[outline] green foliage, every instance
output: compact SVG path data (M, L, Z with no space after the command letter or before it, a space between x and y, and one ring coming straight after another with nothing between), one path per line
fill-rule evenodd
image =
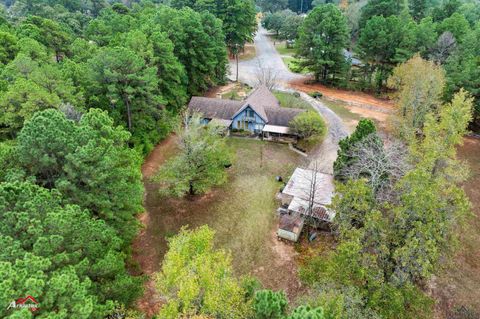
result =
M9 86L7 91L0 97L0 108L3 110L0 116L1 132L4 137L10 138L15 137L18 131L22 128L24 121L29 119L35 112L51 108L58 108L61 102L58 96L49 92L31 80L26 80L19 77L13 84Z
M61 60L63 54L66 53L68 46L72 40L71 35L62 25L55 21L36 16L30 16L18 27L17 34L21 37L30 37L42 44L54 53L57 62Z
M279 319L284 318L288 301L283 291L279 292L275 292L270 290L258 290L255 294L253 305L255 312L255 318L262 319Z
M189 79L188 90L189 94L199 94L211 86L219 83L223 81L226 70L227 60L224 38L224 34L221 26L221 21L217 19L212 15L206 12L198 13L188 8L177 10L165 7L161 7L152 19L152 23L160 25L174 45L174 54L184 66ZM190 41L186 39L195 39L195 41Z
M115 127L112 120L106 113L96 109L92 109L77 123L71 120L66 119L65 115L54 109L36 113L25 125L18 137L18 163L28 174L35 177L38 184L48 188L56 188L71 202L89 210L95 215L107 221L127 243L134 237L137 228L135 216L141 209L143 190L140 173L140 160L136 152L128 148L126 143L131 135L120 127Z
M463 38L467 33L470 29L469 23L463 15L456 12L449 17L443 20L438 26L438 33L440 34L447 31L452 33L457 41L462 42Z
M257 0L256 2L258 6L260 6L263 12L274 12L286 9L288 4L288 0Z
M368 22L371 18L376 17L382 17L387 18L387 17L399 15L403 9L404 1L400 0L370 0L361 10L360 27L363 28Z
M171 318L188 317L199 315L227 318L246 318L250 313L250 304L245 302L244 296L245 292L232 274L231 259L230 255L221 250L215 250L213 246L214 232L207 226L203 226L193 231L184 228L175 236L169 240L169 249L164 258L161 271L157 274L156 281L158 290L167 297L167 302L160 312L160 318Z
M203 11L207 11L213 14L217 18L222 21L222 29L225 36L225 41L227 46L232 54L237 54L239 49L243 47L245 43L251 41L253 38L254 31L256 30L256 13L254 3L252 0L226 0L212 1L194 0L190 1L178 0L172 0L171 3L172 7L178 8L189 7L199 12Z
M334 163L334 171L336 179L342 179L340 173L344 167L350 164L353 159L349 154L351 149L356 143L361 141L368 136L372 134L376 133L376 129L375 125L372 120L367 119L363 119L359 121L354 132L349 136L339 141L339 148L336 161Z
M480 23L475 28L466 35L464 41L460 44L456 53L450 56L445 64L446 78L445 98L448 100L452 99L453 95L462 88L469 92L474 99L474 123L476 127L480 127L480 58Z
M14 35L7 32L0 31L0 63L2 64L6 64L14 58L16 54L18 49L17 44L17 40L15 36Z
M185 119L183 129L180 133L180 146L181 150L180 154L165 164L160 171L156 178L161 184L161 193L177 196L182 196L186 194L193 195L207 192L211 187L222 184L226 181L227 175L225 171L225 165L231 164L232 159L232 155L225 143L225 138L220 135L221 128L211 125L203 126L199 115L195 115Z
M322 308L315 308L313 309L308 306L303 305L298 307L292 312L293 313L286 318L289 319L325 319L324 312Z
M128 275L126 271L121 250L122 242L115 234L115 230L106 225L104 221L91 218L89 212L74 205L64 205L59 193L55 190L48 190L30 183L0 183L0 206L2 213L2 223L0 227L0 241L4 248L0 253L0 262L1 266L0 279L1 286L0 301L5 305L21 296L32 295L42 303L36 315L41 317L70 318L103 318L108 311L112 309L114 300L128 304L140 293L140 283ZM2 317L9 315L13 311L3 307L0 311Z
M464 192L457 184L465 179L464 169L456 159L456 147L462 140L471 117L472 100L464 91L460 91L449 104L427 113L423 134L410 142L410 156L415 165L396 183L397 197L387 205L372 199L372 192L363 180L349 181L344 185L337 185L337 194L333 201L333 208L337 213L335 221L341 243L327 256L315 257L302 272L302 277L311 283L315 282L325 285L333 285L337 289L356 288L366 302L365 307L372 310L383 318L427 318L431 316L431 300L422 293L416 285L427 280L436 269L440 257L448 254L456 237L454 232L463 219L470 211L470 204ZM371 130L367 124L366 131Z
M397 17L393 16L386 18L382 16L375 16L367 21L365 26L361 31L358 46L362 52L362 56L369 61L376 63L388 63L393 59L396 49L401 38L397 36L399 31L400 22Z
M92 84L91 93L89 104L93 105L97 103L108 106L112 109L112 115L119 123L121 119L126 119L126 123L129 131L133 132L136 120L141 120L140 116L147 116L154 117L159 105L163 102L157 92L156 68L146 66L144 60L129 49L121 47L107 48L100 51L93 59L89 61L89 67L92 71Z
M298 55L303 58L300 64L304 67L313 72L316 80L326 82L333 79L345 69L346 61L342 51L347 47L348 33L347 22L341 11L333 4L315 7L305 19L303 24L300 29L298 43L297 42Z
M389 87L396 90L395 95L397 111L397 120L394 124L394 130L404 137L408 137L422 132L426 116L429 113L437 111L441 106L441 97L445 82L445 72L441 67L432 62L426 61L416 55L415 57L395 68L387 83Z
M310 138L316 136L323 136L326 132L327 128L325 123L322 117L316 111L312 110L308 110L299 114L290 121L289 126L291 130L301 138Z

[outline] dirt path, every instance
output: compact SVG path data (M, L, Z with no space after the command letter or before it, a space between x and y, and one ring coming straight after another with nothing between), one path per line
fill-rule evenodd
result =
M158 268L157 262L160 258L156 250L153 246L154 243L145 230L151 221L149 213L150 212L146 211L138 217L143 227L139 234L132 244L133 258L139 265L139 272L135 275L145 275L149 277L144 286L144 294L137 302L137 308L145 314L147 318L153 317L159 310L163 302L162 298L156 291L152 276ZM177 139L175 135L170 135L169 137L156 146L152 152L148 156L142 166L142 173L146 192L152 191L150 179L160 167L176 149L176 141Z

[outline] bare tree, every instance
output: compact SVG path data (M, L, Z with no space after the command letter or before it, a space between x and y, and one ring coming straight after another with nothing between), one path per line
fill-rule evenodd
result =
M455 48L456 46L456 40L454 36L451 32L445 31L447 32L442 33L438 39L436 44L432 50L430 57L435 61L441 64L443 64L447 59Z
M59 106L59 110L65 114L66 118L72 120L76 122L80 121L81 118L83 114L75 108L72 104L68 103L63 103Z
M393 186L406 172L410 167L407 158L408 152L404 144L396 140L389 141L386 146L377 134L370 134L364 139L353 146L348 155L355 159L351 163L343 168L341 173L348 178L356 179L367 178L378 200L384 201L393 199Z
M321 212L326 209L321 205L324 200L327 193L333 191L333 185L329 188L328 181L324 181L325 175L321 172L319 163L317 161L313 161L305 166L299 179L296 186L301 192L300 198L305 202L305 206L300 210L308 224L314 228L318 228L322 222L327 221L322 219Z
M277 86L277 77L278 73L275 69L269 68L264 67L262 64L260 59L257 59L258 71L256 75L256 86L265 85L270 91L274 90Z

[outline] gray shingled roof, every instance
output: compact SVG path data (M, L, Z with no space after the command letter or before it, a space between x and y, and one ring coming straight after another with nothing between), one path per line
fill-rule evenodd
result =
M290 121L297 115L305 110L300 109L288 108L280 107L279 102L274 95L270 92L266 86L260 86L243 101L239 101L215 98L197 97L192 97L188 107L191 111L201 113L206 118L212 119L215 118L227 120L231 120L234 116L245 108L250 105L255 112L265 119L268 124L280 126L288 126Z
M268 123L270 125L285 126L289 126L289 122L297 115L305 111L305 110L301 109L289 108L265 108L265 111L267 115L269 120Z
M242 111L241 110L248 105L247 104L251 106L253 110L268 122L269 121L268 116L265 111L265 108L280 108L280 104L277 99L265 85L261 85L256 89L246 98L244 107L238 111Z
M212 98L200 97L192 97L192 98L188 106L191 111L197 112L203 114L203 117L211 119L215 118L227 120L231 120L234 114L243 106L244 102L225 99Z

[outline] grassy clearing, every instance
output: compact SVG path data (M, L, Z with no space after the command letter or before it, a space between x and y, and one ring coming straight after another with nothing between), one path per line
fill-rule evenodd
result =
M344 120L347 121L357 121L361 119L361 116L357 114L350 111L345 103L338 101L333 101L326 99L323 98L321 101L329 108L333 111Z
M155 183L147 182L147 193L145 204L150 220L144 234L148 239L149 249L154 250L146 253L155 260L158 269L161 261L167 249L166 237L176 234L182 226L189 225L195 227L205 224L210 225L216 232L216 246L231 251L235 270L239 274L251 273L260 268L268 270L267 274L261 278L267 286L275 287L281 269L277 269L275 254L272 248L272 232L276 225L275 211L278 205L273 197L282 184L275 181L275 175L281 175L287 177L301 160L300 156L288 149L286 145L264 142L256 140L236 138L229 138L228 143L236 152L237 158L234 164L229 170L229 182L223 186L216 188L208 194L203 196L180 198L163 198L158 195Z
M299 97L297 97L290 93L282 92L274 92L275 97L279 100L281 106L283 107L290 108L309 109L313 109L311 105L307 102L303 100Z
M251 92L252 88L247 85L240 83L235 83L233 86L226 91L221 94L221 98L224 99L238 100L242 100Z
M294 57L282 57L282 59L284 63L288 68L291 72L302 74L309 74L309 71L306 69L301 69L298 65L298 64L300 61L301 60Z
M280 53L278 54L292 56L296 53L296 49L294 48L288 48L287 49L286 44L283 40L282 42L277 42L275 46L276 50Z

